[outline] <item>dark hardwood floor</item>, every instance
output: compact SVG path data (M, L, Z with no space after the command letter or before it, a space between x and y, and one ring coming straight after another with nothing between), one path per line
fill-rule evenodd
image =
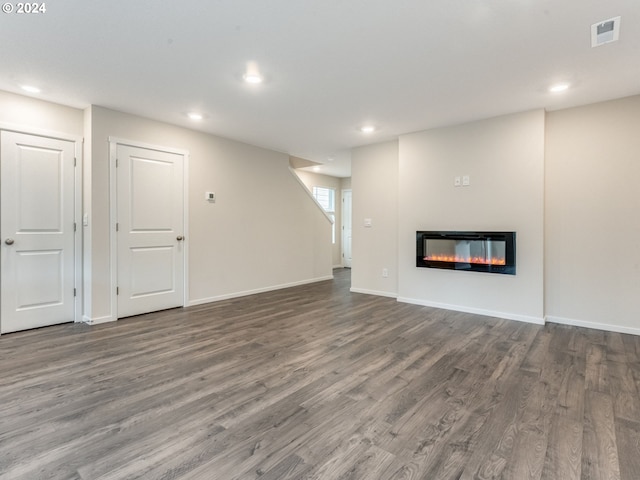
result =
M398 303L393 299L349 293L350 270L337 270L335 280L205 305L150 314L99 326L71 324L0 336L0 479L45 479L328 479L406 480L413 479L640 479L640 337L550 324L546 327Z

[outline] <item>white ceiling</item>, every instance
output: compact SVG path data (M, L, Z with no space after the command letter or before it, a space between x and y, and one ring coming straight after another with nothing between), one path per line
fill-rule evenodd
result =
M39 98L80 108L94 104L208 132L326 164L323 173L348 176L348 148L393 139L405 133L535 108L558 109L640 93L640 0L91 0L57 0L46 3L46 14L0 14L0 89L20 93L20 84L35 84L42 88ZM590 25L617 16L621 16L620 41L595 48L590 47ZM241 82L248 62L256 62L267 82L257 86ZM555 82L571 82L572 88L563 94L548 94L548 86ZM196 124L185 116L191 110L203 111L207 118ZM357 130L364 123L373 123L379 130L367 136ZM332 166L345 163L347 169L332 171Z

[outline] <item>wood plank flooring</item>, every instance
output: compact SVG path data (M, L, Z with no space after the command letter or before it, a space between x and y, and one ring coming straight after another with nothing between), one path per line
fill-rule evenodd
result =
M350 270L335 270L335 280L200 306L150 314L99 326L71 324L0 336L0 479L136 479L225 480L344 479L391 480L428 479L559 479L640 480L640 337L550 324L546 327L398 303L393 299L349 293Z

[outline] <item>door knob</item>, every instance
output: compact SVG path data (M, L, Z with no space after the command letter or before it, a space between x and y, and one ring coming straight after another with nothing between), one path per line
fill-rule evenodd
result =
M14 239L10 238L7 238L5 241L5 242L7 245L11 245L14 244Z
M178 236L177 237L177 241L181 241L185 238L184 237L180 235Z

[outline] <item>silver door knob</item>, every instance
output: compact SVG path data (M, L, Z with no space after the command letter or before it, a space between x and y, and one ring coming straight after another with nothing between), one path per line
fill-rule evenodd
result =
M177 241L181 241L185 238L184 237L180 235L181 236L177 236Z
M10 238L7 238L5 241L5 242L7 245L11 245L14 244L14 239Z

